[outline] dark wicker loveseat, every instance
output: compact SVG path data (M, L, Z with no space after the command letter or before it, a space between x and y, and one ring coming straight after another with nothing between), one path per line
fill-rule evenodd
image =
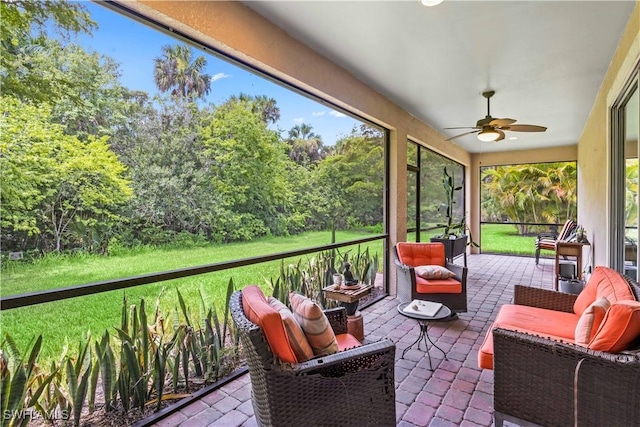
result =
M394 377L395 345L389 339L296 364L282 363L276 359L261 329L247 318L243 310L241 290L232 295L230 304L232 317L240 335L244 354L248 365L252 388L252 402L257 423L262 426L363 426L367 425L384 426L394 426L396 422L395 413L395 390ZM345 308L341 307L324 311L336 335L347 332L347 320Z
M630 426L640 424L640 350L638 341L631 347L637 349L615 354L591 350L575 344L565 343L498 327L493 330L494 407L495 425L501 427L505 420L523 425L564 426ZM577 296L543 289L516 286L514 303L570 312ZM637 300L640 296L640 286L628 279Z

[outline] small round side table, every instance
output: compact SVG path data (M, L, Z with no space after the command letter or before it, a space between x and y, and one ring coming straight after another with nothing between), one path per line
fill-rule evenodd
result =
M405 312L404 309L412 302L405 302L398 305L397 308L398 312L404 316L417 320L420 327L420 332L418 337L415 342L414 342L403 351L401 358L404 358L405 353L417 343L420 350L420 341L424 340L426 352L429 358L429 364L430 370L433 370L427 341L444 355L444 359L447 360L446 353L432 341L428 334L428 330L430 322L439 321L448 321L452 313L450 309L443 304L435 315L429 316L411 312Z

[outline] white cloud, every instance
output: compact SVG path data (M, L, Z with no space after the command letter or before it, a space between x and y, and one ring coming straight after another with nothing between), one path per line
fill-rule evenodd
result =
M317 112L312 112L312 116L318 117L320 116L324 116L326 113L326 111L321 111Z
M211 82L214 82L221 79L231 77L231 75L223 73L217 73L211 77Z
M304 123L304 118L302 117L300 118L295 118L294 117L293 122L297 124L301 124Z
M335 117L341 118L342 117L346 117L346 115L337 111L330 111L329 114Z

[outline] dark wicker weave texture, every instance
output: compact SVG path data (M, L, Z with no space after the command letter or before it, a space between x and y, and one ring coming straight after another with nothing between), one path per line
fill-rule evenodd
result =
M297 364L284 364L276 360L260 328L245 317L242 306L242 295L240 291L233 293L231 300L231 313L241 339L250 374L252 387L252 401L257 422L262 426L390 426L395 425L395 399L394 376L395 344L386 340ZM327 311L327 317L337 333L346 332L346 315L343 307Z
M426 300L442 303L448 307L454 312L467 312L467 267L460 266L447 261L445 267L455 274L455 279L461 282L462 286L462 292L457 294L437 293L433 293L425 294L417 292L414 266L410 266L402 263L399 259L397 248L394 246L392 250L397 273L397 290L398 300L402 302L409 302L415 299Z
M526 425L533 423L545 426L631 426L640 424L640 350L632 350L617 354L589 350L584 347L568 343L564 343L524 333L498 328L493 330L494 348L494 398L495 426L502 426L502 420L514 421ZM535 305L556 310L572 311L574 296L558 292L532 288L516 287L515 302L519 304ZM628 280L636 297L640 294L640 287L634 282ZM577 425L574 419L577 412ZM558 301L553 303L554 295Z
M569 312L573 312L573 305L578 295L559 292L545 289L537 288L521 285L514 285L514 304L543 308L556 311Z

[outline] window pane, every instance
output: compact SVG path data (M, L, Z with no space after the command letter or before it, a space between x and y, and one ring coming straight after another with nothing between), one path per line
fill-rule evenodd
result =
M420 212L423 230L426 228L439 227L435 230L427 232L428 237L442 233L443 228L438 226L447 223L447 197L443 182L445 168L449 175L453 177L455 187L464 187L464 167L457 163L427 149L423 149L421 153L420 178L421 191ZM452 221L457 222L461 221L465 214L464 209L464 188L454 192Z
M535 239L539 232L559 232L566 220L571 219L575 220L577 216L577 175L576 162L557 162L553 163L523 164L519 165L491 166L481 168L481 247L483 252L535 255ZM543 250L541 256L553 255Z
M419 145L411 141L407 141L407 165L410 166L418 167L418 151Z
M39 264L37 275L28 263L15 264L3 274L3 293L7 295L156 272L352 240L383 232L386 133L381 129L238 66L99 5L78 2L97 24L90 34L62 36L52 22L42 39L24 37L16 49L34 56L26 59L41 66L14 70L16 85L3 87L3 110L19 123L48 136L45 141L18 131L5 137L14 142L7 160L23 167L13 181L17 188L28 188L35 196L27 206L17 197L3 202L2 249L21 254L30 260L44 253L80 258L73 273L58 268L68 260ZM30 152L45 153L35 162L23 162ZM135 257L155 252L161 255L137 262ZM256 245L232 250L231 245ZM43 75L38 69L52 70Z
M639 112L639 96L637 87L634 92L624 107L625 139L625 155L626 159L625 182L625 253L624 257L625 269L625 273L635 278L637 274L637 262L638 258L637 254L638 234L638 185L639 181L638 168L638 132L640 125L638 122Z

